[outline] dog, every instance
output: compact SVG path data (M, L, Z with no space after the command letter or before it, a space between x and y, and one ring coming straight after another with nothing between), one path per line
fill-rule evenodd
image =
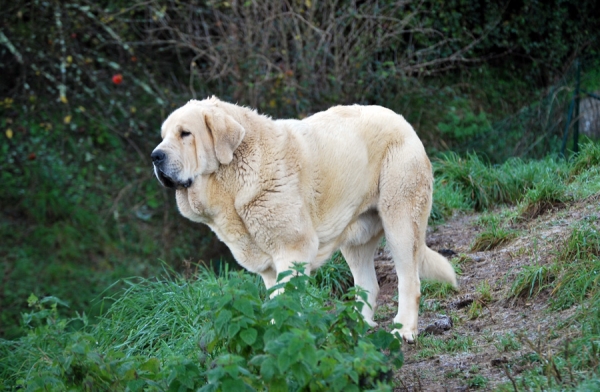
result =
M207 224L228 247L239 264L249 271L260 274L267 288L276 285L278 273L291 269L294 262L303 262L307 274L321 266L335 250L340 249L351 270L355 284L368 292L366 304L361 311L366 322L375 327L373 319L379 288L374 265L374 254L383 235L394 259L398 280L398 312L393 322L403 325L396 332L408 343L416 339L420 292L420 278L429 278L457 285L455 273L447 259L426 246L425 235L432 202L433 175L431 165L422 143L411 126L401 115L380 106L337 106L300 120L290 119L274 120L253 110L211 97L202 101L192 100L168 116L161 128L162 141L151 154L155 175L163 186L174 189L180 214L193 221Z

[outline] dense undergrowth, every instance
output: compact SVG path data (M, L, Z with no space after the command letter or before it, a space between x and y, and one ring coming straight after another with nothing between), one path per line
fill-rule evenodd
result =
M70 319L60 317L55 308L61 304L56 298L29 298L32 311L23 316L31 332L17 341L2 341L0 347L0 375L5 389L22 388L33 391L78 389L85 390L175 391L290 390L334 391L347 390L388 390L393 370L401 366L403 360L399 340L383 330L367 334L368 326L358 311L362 304L353 299L366 294L351 290L339 300L331 298L326 287L313 286L308 276L298 275L279 287L285 288L285 294L268 300L256 276L243 273L232 273L217 277L209 272L204 272L193 281L179 279L127 281L127 290L113 300L108 312L96 324L91 324L84 314Z

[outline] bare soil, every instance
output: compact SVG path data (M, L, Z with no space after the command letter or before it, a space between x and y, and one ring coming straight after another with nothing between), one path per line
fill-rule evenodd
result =
M548 301L551 293L546 291L530 298L508 298L508 292L518 273L525 265L545 264L551 262L570 234L574 224L583 219L600 219L600 208L597 196L573 204L558 206L531 220L514 224L511 229L518 230L518 236L508 243L485 252L472 252L471 247L476 237L483 229L476 224L479 214L456 215L440 226L430 227L427 240L429 246L440 253L455 254L460 258L462 273L459 277L459 291L441 300L441 307L433 311L422 311L418 320L421 337L426 329L435 333L437 338L444 340L471 337L474 343L468 350L454 353L443 353L423 358L423 343L403 344L405 363L395 376L398 386L395 391L462 391L474 389L492 390L501 383L511 383L530 365L521 359L535 349L528 345L527 341L548 352L565 344L565 340L578 332L563 323L577 310L572 308L557 312L548 310ZM376 255L376 267L381 288L378 300L378 319L380 327L389 327L397 309L397 280L394 266L388 251L381 248ZM491 287L492 300L483 305L480 315L474 319L468 313L471 303L479 300L478 286L486 280ZM501 337L511 332L523 342L520 348L504 350L499 343ZM444 324L444 315L449 315L455 322L447 331L436 327L435 322ZM484 386L475 384L478 376L487 380Z

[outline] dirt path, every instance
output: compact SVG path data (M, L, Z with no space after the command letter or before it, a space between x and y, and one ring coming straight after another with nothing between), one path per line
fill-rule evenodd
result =
M518 230L519 236L507 244L485 252L471 252L471 246L481 229L476 223L479 215L462 215L454 217L444 224L430 229L427 241L431 248L441 252L454 253L459 257L462 273L459 277L460 290L441 299L427 299L421 307L419 330L436 330L436 335L421 334L417 345L404 345L405 364L396 376L399 386L396 391L458 391L475 389L491 390L501 383L508 383L530 365L521 359L534 351L523 337L542 350L550 350L561 345L571 332L566 328L556 331L556 326L574 313L574 308L552 313L547 311L549 292L544 292L530 299L508 300L507 294L519 270L525 265L544 264L550 262L571 231L572 225L583 219L600 219L599 200L590 199L558 209L554 209L528 222L513 225L511 229ZM376 265L381 288L376 318L381 326L388 327L396 311L396 280L394 267L387 250L381 249L376 256ZM490 288L491 300L482 302L478 288L487 281ZM431 326L436 322L447 321L449 316L454 325L446 331ZM474 301L482 305L477 315L470 310Z

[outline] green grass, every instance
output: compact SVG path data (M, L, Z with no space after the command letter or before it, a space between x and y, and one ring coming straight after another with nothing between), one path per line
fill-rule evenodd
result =
M509 332L499 337L494 344L498 351L498 352L502 353L514 351L518 350L522 347L516 336L511 332Z
M471 246L471 251L485 251L490 250L507 243L517 237L518 233L517 231L503 226L492 221L485 230L478 234Z
M539 293L544 289L549 287L556 280L555 269L554 265L536 265L525 265L522 270L519 272L510 288L510 296L515 297L524 297L529 298Z
M551 178L544 178L539 182L526 192L519 206L519 211L521 219L532 219L555 207L563 206L565 202L572 200L571 196L567 192L567 185L562 181Z
M338 251L322 266L315 271L314 274L316 284L323 289L329 291L337 298L341 298L354 284L353 276L347 263L340 252Z
M416 358L430 358L436 355L469 352L474 348L474 339L470 336L463 336L455 333L450 336L441 336L441 337L429 335L419 336L417 340L417 345L418 351L416 354Z
M577 198L587 197L600 192L600 144L590 142L582 144L580 153L568 162L561 158L549 157L539 160L525 161L514 157L499 165L493 165L477 154L468 154L461 156L455 153L448 153L433 161L436 182L434 190L434 202L431 218L434 223L449 216L455 211L486 211L491 208L503 205L518 205L521 219L531 219L543 213L550 208L561 205Z
M527 370L515 380L515 384L527 390L595 390L600 384L600 233L597 219L575 223L564 243L557 247L558 251L550 263L525 267L518 275L511 289L511 295L531 297L545 289L550 293L549 304L549 311L555 312L575 306L576 312L552 331L553 338L549 339L539 334L535 341L524 335L518 337L520 345L528 347L534 353L521 357L519 361L527 364ZM508 341L500 340L496 347L505 351L511 346L516 349L517 345L512 338ZM500 390L513 390L513 383L502 386ZM557 338L563 338L556 344L551 341Z
M429 280L421 280L421 300L424 301L430 299L443 299L448 297L453 294L457 291L452 285L448 283L440 282Z

